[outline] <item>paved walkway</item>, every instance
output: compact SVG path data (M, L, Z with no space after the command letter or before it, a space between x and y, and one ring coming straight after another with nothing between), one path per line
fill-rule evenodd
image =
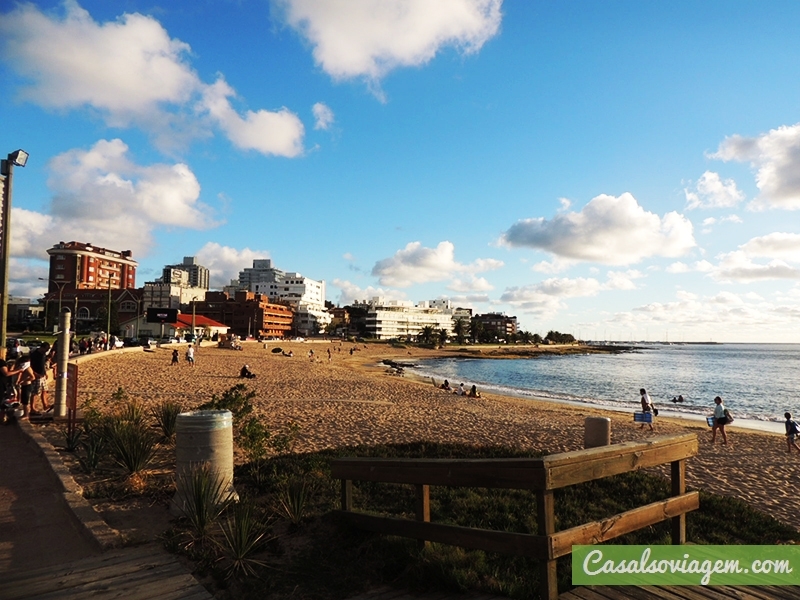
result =
M0 581L3 573L21 570L28 570L57 565L65 562L98 554L100 550L99 546L79 529L76 519L64 498L64 490L38 446L16 424L0 425Z

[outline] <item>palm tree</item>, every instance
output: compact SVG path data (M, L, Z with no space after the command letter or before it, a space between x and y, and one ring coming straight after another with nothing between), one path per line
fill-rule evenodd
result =
M449 335L448 331L443 328L438 331L439 346L444 346L446 343L448 339Z
M453 327L453 334L456 338L457 343L460 345L464 345L467 335L468 323L464 318L459 318L454 322Z
M424 326L420 331L417 337L418 343L425 344L432 344L434 339L434 330L433 326Z

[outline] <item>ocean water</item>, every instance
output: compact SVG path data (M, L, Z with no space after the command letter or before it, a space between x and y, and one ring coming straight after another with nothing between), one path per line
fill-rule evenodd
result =
M561 401L593 404L613 409L632 411L640 407L639 389L645 387L661 413L698 419L712 413L714 396L720 395L741 425L772 431L782 431L783 415L787 410L800 417L800 344L675 344L671 345L640 345L630 352L615 354L592 354L503 360L463 358L426 360L419 363L414 371L422 375L449 380L452 384L476 384L479 389L524 397L537 397ZM675 404L671 400L679 395L684 397L684 404Z

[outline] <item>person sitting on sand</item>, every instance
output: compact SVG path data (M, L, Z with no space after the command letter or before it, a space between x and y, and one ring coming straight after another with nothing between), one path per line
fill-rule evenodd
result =
M444 390L445 391L452 391L452 388L451 388L448 380L444 380L444 382L445 383L441 384L440 389Z
M787 412L784 414L786 420L785 423L787 442L787 452L790 453L793 446L799 453L800 449L796 441L797 436L800 435L800 426L798 426L797 422L792 419L791 413Z
M463 396L466 395L466 390L463 383L461 383L458 388L453 393L459 396Z
M467 395L472 398L480 398L481 396L479 392L477 390L476 385L472 385L471 389L470 390Z
M250 371L249 365L246 364L241 368L240 373L240 378L247 378L249 379L256 378L256 375Z

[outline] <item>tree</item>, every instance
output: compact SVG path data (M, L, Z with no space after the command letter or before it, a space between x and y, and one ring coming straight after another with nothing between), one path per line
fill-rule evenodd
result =
M532 339L533 343L538 345L542 343L542 338L539 333L534 333Z
M528 331L521 331L518 335L520 341L525 344L529 344L531 342L532 334Z
M435 331L433 327L429 325L422 328L417 336L418 343L424 344L428 345L433 344L434 340Z
M447 330L443 328L441 328L438 332L438 336L439 344L440 346L444 346L446 344L449 337L449 334Z
M485 329L483 324L480 320L472 319L470 323L470 336L473 342L476 343L482 340L485 335Z
M459 318L454 322L453 327L453 334L456 338L456 340L459 345L463 345L465 343L469 326L467 321L463 318Z

